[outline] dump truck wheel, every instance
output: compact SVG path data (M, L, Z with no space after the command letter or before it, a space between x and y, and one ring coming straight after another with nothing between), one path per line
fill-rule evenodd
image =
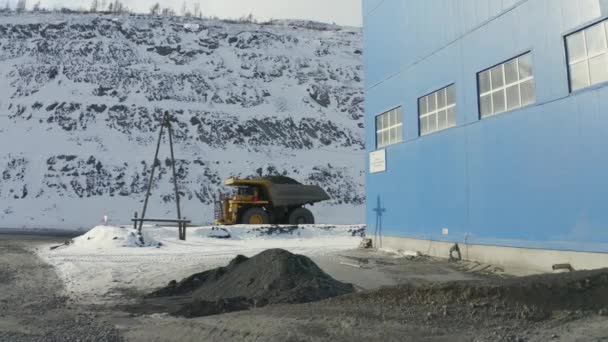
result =
M249 208L243 215L241 221L242 224L255 225L269 224L270 220L269 216L267 212L260 208Z
M300 224L314 224L315 222L314 217L311 211L305 208L297 208L290 213L289 218L289 224L299 225Z

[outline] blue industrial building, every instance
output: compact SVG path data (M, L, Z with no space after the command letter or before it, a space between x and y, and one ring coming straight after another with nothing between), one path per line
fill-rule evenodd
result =
M608 1L600 0L363 0L367 146L370 158L367 179L367 220L370 231L379 229L386 241L415 240L494 246L561 251L590 252L605 260L608 247Z

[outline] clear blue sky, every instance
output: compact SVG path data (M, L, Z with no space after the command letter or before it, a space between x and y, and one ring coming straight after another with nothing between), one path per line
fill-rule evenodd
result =
M307 19L328 22L335 22L340 25L361 26L361 0L185 0L186 6L192 10L195 2L200 3L204 16L217 16L223 18L237 18L251 13L260 20L275 19ZM138 12L147 12L151 5L158 1L162 7L172 7L179 13L184 0L121 0L131 9ZM51 8L64 6L74 8L89 8L92 0L40 0L43 7ZM27 0L29 9L38 0ZM15 0L9 0L14 6ZM6 0L0 0L1 5ZM98 0L101 4L104 0Z

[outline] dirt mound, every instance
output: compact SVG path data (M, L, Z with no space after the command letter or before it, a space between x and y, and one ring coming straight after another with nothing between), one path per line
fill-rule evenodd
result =
M591 271L582 271L567 273L538 275L519 278L513 278L476 283L462 282L451 283L428 289L429 292L436 292L433 298L442 297L453 302L465 300L470 301L491 299L495 302L500 302L520 304L544 310L596 310L608 307L608 269Z
M383 289L363 294L365 300L378 301L390 306L404 304L424 307L430 312L443 312L447 310L458 313L462 318L475 314L481 317L486 314L494 315L498 312L507 313L514 317L535 321L547 319L556 311L580 312L607 312L608 306L608 269L589 271L581 271L557 274L545 274L519 278L497 279L489 279L478 281L463 281L444 283L430 283L422 286L406 285ZM347 296L337 300L347 302L362 300L360 296Z
M171 309L172 313L189 317L202 316L234 311L280 303L303 303L317 301L354 292L354 287L350 284L342 283L334 279L321 270L312 260L305 256L293 254L287 251L279 249L271 249L263 252L251 258L243 256L238 256L230 262L228 266L215 269L193 275L179 282L172 282L168 286L150 294L147 298L179 297L184 303L177 309ZM188 299L183 301L184 297Z

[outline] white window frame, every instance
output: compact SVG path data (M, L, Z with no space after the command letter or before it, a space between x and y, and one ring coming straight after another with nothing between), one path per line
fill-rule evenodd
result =
M588 88L597 84L601 84L608 81L602 81L593 83L591 77L591 65L590 61L595 58L603 55L608 54L608 19L603 19L603 20L579 30L569 34L564 37L566 49L566 55L568 59L568 77L570 93ZM597 52L591 55L589 53L589 49L587 41L587 34L590 29L598 26L603 26L606 43L606 47L601 52ZM585 57L574 60L570 60L570 52L568 44L568 38L577 34L582 34L584 48L585 50ZM584 63L586 63L587 79L587 85L574 89L572 79L572 67L577 64Z
M399 106L378 115L374 118L376 122L374 122L376 133L376 143L377 149L383 148L392 145L403 142L403 115L402 108L403 107ZM386 128L378 128L378 118L382 116L390 117L390 113L401 113L401 121L396 124L387 126ZM390 131L396 128L396 130L401 132L401 136L400 140L395 139L393 142L390 138ZM389 132L389 139L388 144L384 142L380 143L379 135L383 134L385 132Z
M448 110L454 108L454 114L456 117L456 95L455 84L451 84L447 86L437 90L418 99L418 113L419 135L422 136L434 133L440 131L448 129L456 126L456 122L450 126L449 121L447 114ZM420 100L426 97L427 101L427 110L428 108L428 98L432 96L435 100L435 111L427 112L421 115ZM427 132L422 132L422 119L435 115L435 129ZM438 94L444 90L446 91L446 102L444 107L439 108ZM442 111L446 111L446 127L443 128L439 128L439 115ZM447 91L449 87L454 87L454 104L448 104L448 100Z
M481 71L477 73L478 83L479 117L482 119L516 110L535 103L536 101L536 95L535 82L534 85L534 99L533 103L522 105L522 96L521 85L529 81L534 81L534 66L532 62L531 67L531 75L522 79L521 80L520 67L520 57L528 56L532 57L531 51L529 51L490 68ZM516 86L518 87L519 97L519 105L509 109L508 96L507 89ZM507 77L505 70L505 66L514 60L516 62L517 80L507 84ZM492 72L490 71L498 67L501 67L503 82L504 82L503 86L494 88L492 84ZM493 101L494 94L502 91L504 98L504 110L499 112L496 111L494 107L494 99ZM483 93L481 91L480 77L484 72L489 72L491 88L490 90ZM481 99L487 96L491 97L491 113L485 114L482 112Z

